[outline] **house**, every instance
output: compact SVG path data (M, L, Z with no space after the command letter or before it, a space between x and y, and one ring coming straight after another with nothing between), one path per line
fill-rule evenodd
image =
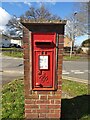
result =
M21 47L22 45L22 39L18 37L14 37L3 34L0 34L0 47Z
M71 38L67 37L69 36L64 36L64 52L70 52L71 46L73 47L74 43L72 45L72 41Z
M88 38L88 39L82 42L82 44L81 49L82 47L83 52L87 54L90 50L90 38Z
M72 40L67 36L65 36L64 39L64 48L67 47L71 47L71 42Z
M11 37L11 47L14 47L12 46L17 47L21 47L22 45L22 39L19 37L14 36L16 37Z
M10 37L9 36L4 34L0 34L0 47L10 47L11 41L10 42Z

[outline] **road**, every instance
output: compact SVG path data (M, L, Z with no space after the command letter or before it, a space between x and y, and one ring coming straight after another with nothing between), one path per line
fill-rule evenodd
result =
M0 69L0 77L2 77L2 84L4 84L10 82L12 80L17 79L22 77L23 79L23 59L21 58L15 58L2 56L1 58L0 56L0 61L2 61L2 69ZM84 80L88 80L88 73L90 73L90 71L88 71L88 62L79 61L75 62L77 61L64 61L63 64L63 76L67 76L76 78Z
M4 56L6 57L2 56L2 69L0 73L1 73L0 76L1 78L2 76L2 84L4 84L10 82L12 80L20 78L23 78L23 59L18 58L20 59L16 58L8 57ZM1 56L0 59L1 61Z
M77 78L84 80L88 80L88 76L90 72L88 69L88 65L90 64L88 61L63 61L63 73L61 73L65 76L67 76Z

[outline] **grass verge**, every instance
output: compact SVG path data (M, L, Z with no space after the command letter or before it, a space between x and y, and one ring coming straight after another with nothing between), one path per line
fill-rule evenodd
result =
M17 120L20 118L23 118L24 116L24 92L23 88L24 84L23 85L23 81L22 79L20 80L16 80L8 84L3 86L2 95L2 118L6 119L10 118L11 119L17 118Z
M88 94L88 85L81 83L80 83L73 81L67 80L63 80L62 83L62 87L63 91L68 93L69 95L74 97L86 94Z
M70 81L64 80L63 81L62 86L62 90L68 93L69 93L70 97L71 96L73 97L69 99L65 98L62 98L62 105L61 109L62 109L61 115L61 119L59 120L85 120L90 119L90 116L87 115L89 115L87 107L88 105L87 85L83 84ZM2 95L2 118L6 119L11 118L11 119L15 118L19 119L20 118L24 118L24 84L22 79L20 80L15 80L8 84L3 86Z
M1 51L2 49L2 54L6 56L15 57L22 58L23 56L23 50L20 48L2 48Z
M16 51L14 52L15 51L12 51L8 52L3 52L3 55L7 56L14 57L22 58L23 57L23 53L21 52Z
M78 60L82 57L78 56L71 56L73 57L68 56L64 56L64 60L70 61L73 60Z

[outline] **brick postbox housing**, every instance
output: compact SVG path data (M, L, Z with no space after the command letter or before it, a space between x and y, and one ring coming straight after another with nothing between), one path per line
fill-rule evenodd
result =
M35 119L45 119L45 120L50 118L51 119L56 119L56 120L60 119L61 113L61 98L62 88L61 90L62 84L62 69L63 51L64 33L64 26L66 23L66 21L55 22L37 23L33 23L29 21L25 20L21 21L21 22L23 25L23 41L24 49L23 47L24 55L24 77L25 95L25 118L30 120ZM34 53L33 52L33 45L32 34L35 33L42 33L40 34L46 33L43 35L50 33L55 33L55 39L56 43L55 48L55 67L56 65L54 73L55 72L54 82L52 86L52 88L45 87L45 89L39 86L39 89L37 86L34 90L33 85L35 88L33 81L34 83L33 76L34 78L33 71L34 67L33 64L37 64L33 60ZM48 40L48 37L47 38Z

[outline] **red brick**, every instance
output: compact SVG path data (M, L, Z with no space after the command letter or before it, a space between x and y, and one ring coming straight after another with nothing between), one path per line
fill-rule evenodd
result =
M60 113L62 111L60 110L54 110L54 113Z
M51 96L49 94L48 99L60 99L61 97L61 95L57 95Z
M60 60L58 60L58 64L61 65L62 65L62 61Z
M62 70L60 69L58 69L57 74L60 75L62 74Z
M30 110L25 110L25 113L32 113L32 111Z
M63 44L59 44L58 47L59 49L63 49Z
M37 94L47 95L50 94L50 91L37 91Z
M62 83L62 81L58 81L58 84L61 85Z
M48 113L47 116L49 118L60 118L60 114L59 113L51 114L53 113Z
M25 104L35 104L37 102L35 101L30 99L26 99L25 102Z
M51 109L60 109L60 105L48 105L48 108Z
M61 89L61 85L57 87L59 88L57 89Z
M37 100L37 104L50 104L50 101L48 100Z
M36 113L28 113L30 114L26 113L25 114L25 118L28 119L29 117L29 120L32 118L38 118L40 116Z
M47 109L49 107L46 105L40 105L40 109Z
M58 65L58 69L61 69L62 71L62 66L61 65L62 64Z
M60 75L58 75L58 80L62 79L62 76Z
M61 100L55 100L55 104L61 104Z
M59 48L58 53L58 54L62 55L63 54L63 50L60 50Z
M59 61L60 59L62 62L63 56L62 54L58 54Z
M50 100L52 101L49 103L54 104L54 100Z
M49 113L54 113L55 110L49 109Z
M25 104L25 109L33 109L40 108L38 107L40 106L36 105Z
M23 53L24 53L23 57L25 60L28 59L29 59L29 50L28 49L24 49ZM28 60L28 61L29 61L30 60Z
M23 36L23 43L28 43L29 41L29 36L25 36L24 38Z
M50 111L47 109L40 109L42 110L37 110L37 113L48 113Z
M61 95L62 94L61 90L58 90L56 94L59 95L57 94Z
M31 112L33 113L37 113L37 110L36 109L32 109Z
M47 97L48 96L43 95L39 97L41 98L39 99L45 99L46 101Z
M37 95L32 95L28 97L30 98L28 99L33 99L31 100L35 99L33 100L38 99L39 99L39 96Z
M24 43L23 46L24 50L27 49L31 49L29 47L29 43Z
M39 118L46 118L46 114L44 113L40 113L39 116Z

